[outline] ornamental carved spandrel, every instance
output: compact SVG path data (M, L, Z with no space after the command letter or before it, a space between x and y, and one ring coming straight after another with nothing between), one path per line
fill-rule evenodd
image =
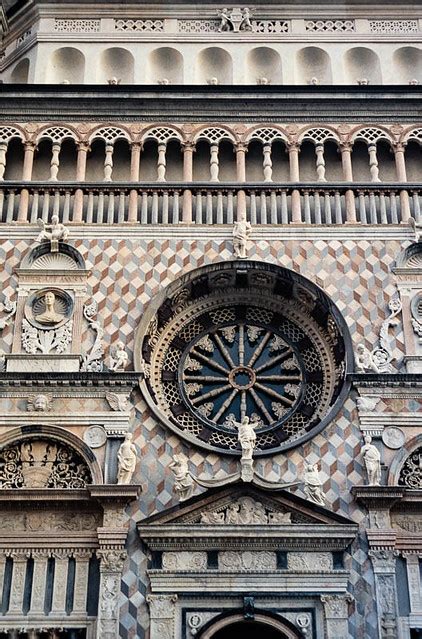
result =
M67 445L49 439L31 439L27 438L16 444L11 444L0 450L0 488L83 488L92 482L90 471L85 463L78 453Z

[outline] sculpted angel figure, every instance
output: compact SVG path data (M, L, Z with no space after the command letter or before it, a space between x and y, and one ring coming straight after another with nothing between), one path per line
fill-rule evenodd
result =
M58 241L66 241L69 235L69 230L63 224L59 222L59 218L57 215L53 215L51 219L51 224L46 224L42 219L38 219L37 222L42 229L36 239L37 242L50 241L51 243L51 249L54 253L58 250Z
M250 17L250 9L248 8L244 8L243 13L243 18L239 28L240 31L252 31L252 25Z
M221 22L218 31L221 32L229 31L233 30L233 25L229 16L227 8L223 8L219 13Z
M356 346L355 359L355 366L357 372L366 372L370 371L372 372L379 373L380 371L376 363L373 358L371 352L364 346L365 345L361 343Z
M174 475L175 479L174 491L179 494L180 501L188 500L191 496L194 488L194 481L189 471L186 457L181 454L175 454L172 461L169 466Z
M43 412L51 410L52 404L52 393L44 393L43 394L33 395L28 398L28 403L27 407L29 411Z
M117 454L118 462L118 472L117 483L122 485L125 484L129 484L132 478L135 469L137 458L137 451L135 446L132 442L132 433L127 433L124 441L121 445Z
M364 438L364 444L361 450L367 473L368 481L368 485L380 485L381 475L381 458L380 453L376 447L372 443L372 439L370 435L366 435Z
M322 490L322 482L320 478L318 468L318 464L308 464L306 467L304 477L304 485L305 483L304 492L308 499L319 505L325 506L325 497Z
M250 222L243 220L239 220L234 223L233 230L233 246L234 254L236 258L245 259L247 256L247 245L252 229Z

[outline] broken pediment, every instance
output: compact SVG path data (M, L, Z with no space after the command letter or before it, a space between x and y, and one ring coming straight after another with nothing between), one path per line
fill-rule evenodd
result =
M171 540L187 547L199 544L202 548L215 545L217 538L221 535L226 546L229 538L235 543L246 537L250 538L252 530L258 535L257 542L261 546L279 544L283 538L288 547L311 547L319 540L318 545L335 549L345 547L356 535L357 525L348 519L291 493L286 490L275 494L239 483L227 487L209 490L178 505L139 522L138 529L141 537L152 548L158 549L165 542L166 547L172 544Z

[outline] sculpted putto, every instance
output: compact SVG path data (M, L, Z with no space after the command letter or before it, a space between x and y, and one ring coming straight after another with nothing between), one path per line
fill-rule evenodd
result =
M370 435L366 435L364 438L364 444L361 450L367 473L368 481L368 485L380 485L381 475L381 458L380 453L376 447L372 443L372 439Z
M51 243L51 248L52 252L58 252L58 241L66 241L69 235L69 230L63 224L59 222L59 218L57 215L53 215L51 219L51 224L46 224L42 219L38 219L37 222L42 229L36 239L37 242L50 241Z
M110 371L119 372L124 371L127 366L128 362L128 355L125 350L125 346L122 341L118 341L116 345L112 351L110 358L110 365L109 367Z
M28 411L45 412L51 410L52 404L52 393L45 393L43 394L33 395L28 398L28 402L27 407Z
M117 454L118 462L118 471L117 484L129 484L132 478L135 469L137 458L137 451L135 446L132 442L132 433L127 433L124 441L121 445Z

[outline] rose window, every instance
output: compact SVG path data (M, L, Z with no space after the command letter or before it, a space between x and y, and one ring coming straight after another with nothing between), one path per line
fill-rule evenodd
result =
M139 366L145 373L141 386L145 398L161 422L191 442L208 449L240 455L236 424L248 415L257 433L256 456L292 447L308 439L327 424L342 404L346 393L346 372L351 350L347 330L337 309L319 289L298 275L278 267L248 261L214 265L193 273L163 293L161 300L147 311L138 332L136 348Z

